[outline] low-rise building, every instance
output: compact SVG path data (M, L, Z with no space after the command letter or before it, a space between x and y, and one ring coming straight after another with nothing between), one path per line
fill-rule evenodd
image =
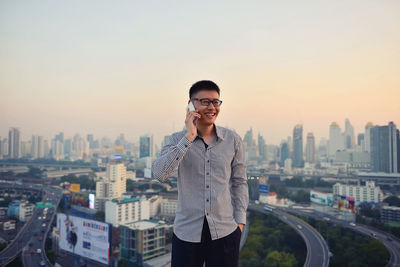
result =
M150 202L144 197L141 198L137 197L129 198L119 198L110 200L105 203L105 221L111 224L116 227L122 224L131 223L137 221L144 220L148 220L150 217Z
M25 222L31 218L32 217L35 206L34 204L30 204L29 202L22 202L20 203L19 212L19 220L23 222Z
M364 202L367 203L380 203L383 199L383 194L379 186L375 186L375 183L372 181L367 181L365 186L359 185L349 185L337 183L333 186L333 196L341 196L354 197L356 205Z
M174 197L163 197L160 204L160 215L163 216L174 217L176 214L177 207L178 205L178 199Z
M400 207L390 206L383 206L380 211L381 211L381 221L386 224L389 224L393 226L400 226Z
M162 197L158 196L159 195L154 195L147 200L149 200L150 212L150 218L152 218L158 215L160 211L160 206L162 201Z
M2 223L2 230L4 231L8 231L15 230L16 228L16 221L14 220L8 220L3 222Z
M120 257L126 262L129 267L143 266L143 262L152 258L164 255L166 251L166 224L161 221L156 221L145 220L119 226L121 230L120 235Z
M14 217L19 217L19 210L20 204L20 200L14 200L10 203L9 203L7 212L7 216L9 217L16 216Z

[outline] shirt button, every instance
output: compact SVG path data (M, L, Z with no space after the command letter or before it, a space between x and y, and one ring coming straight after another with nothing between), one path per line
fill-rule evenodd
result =
M207 160L207 162L210 162L210 160Z
M210 213L206 213L207 217L209 214Z
M185 147L188 147L188 145L185 145Z
M209 185L207 185L206 188L209 188Z
M209 199L205 200L208 202L209 202Z
M177 157L176 160L179 160L179 157Z
M209 172L205 173L208 175L209 175Z

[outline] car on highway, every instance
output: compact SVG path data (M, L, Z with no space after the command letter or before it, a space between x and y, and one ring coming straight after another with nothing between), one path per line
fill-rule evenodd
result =
M297 225L298 229L302 229L302 226L301 225Z
M351 222L350 225L354 227L357 225L353 222Z
M43 237L39 237L39 241L43 241Z
M37 254L40 254L41 253L41 249L39 248L36 250Z
M46 227L46 224L44 223L43 222L42 227Z
M371 233L371 237L372 235L375 239L377 236L375 233Z
M33 250L32 248L30 251L30 254L34 254L35 252L34 248Z
M43 219L39 216L38 219L39 220Z
M46 264L44 260L43 259L40 263L40 266L45 266Z

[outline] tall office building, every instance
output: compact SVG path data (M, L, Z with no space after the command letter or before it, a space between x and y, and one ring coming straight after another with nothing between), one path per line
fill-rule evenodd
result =
M299 168L300 168L304 167L303 154L303 129L302 125L299 124L294 127L293 134L293 166Z
M281 166L284 166L285 162L286 159L290 158L290 154L289 145L286 141L282 141L280 147L280 160Z
M358 133L357 140L357 146L363 149L361 150L364 151L365 151L365 135L364 133L360 133L359 135Z
M266 161L267 159L267 146L263 137L259 133L258 136L258 149L260 158L262 161Z
M314 163L315 161L315 138L312 132L307 134L306 149L306 162L310 163Z
M11 128L9 129L8 148L8 154L9 158L20 158L21 156L21 147L20 130L17 128Z
M106 172L106 176L103 180L96 182L96 200L95 204L97 210L104 211L105 209L105 202L112 199L117 198L121 198L126 191L126 168L124 164L111 162L112 163L107 164Z
M153 157L153 136L141 136L140 139L140 158L149 157Z
M368 122L365 127L365 133L364 137L365 141L365 151L370 152L371 147L370 140L370 131L372 127L374 127L373 123L372 122Z
M372 170L376 172L396 173L399 172L398 159L398 134L396 126L392 121L386 126L375 126L370 129L371 160Z
M32 135L31 144L31 155L32 159L41 158L43 158L44 154L44 150L43 137L41 136L36 135Z
M337 150L342 150L344 147L343 136L342 138L341 130L339 126L336 122L334 122L330 125L329 138L329 144L328 151L329 157L334 158L335 154Z
M350 119L346 119L345 122L344 140L344 148L349 149L350 149L354 148L355 144L355 138L354 129L349 120Z
M253 131L251 127L245 134L243 141L245 149L246 160L257 160L258 155L257 146L257 145L253 137Z

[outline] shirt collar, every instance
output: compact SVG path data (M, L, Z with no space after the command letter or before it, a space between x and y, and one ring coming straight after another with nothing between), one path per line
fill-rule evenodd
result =
M224 140L224 132L225 134L224 128L223 128L219 126L217 126L214 122L214 126L216 131L217 141L220 139L221 141ZM200 138L196 132L195 138L192 140L195 140L196 138Z

